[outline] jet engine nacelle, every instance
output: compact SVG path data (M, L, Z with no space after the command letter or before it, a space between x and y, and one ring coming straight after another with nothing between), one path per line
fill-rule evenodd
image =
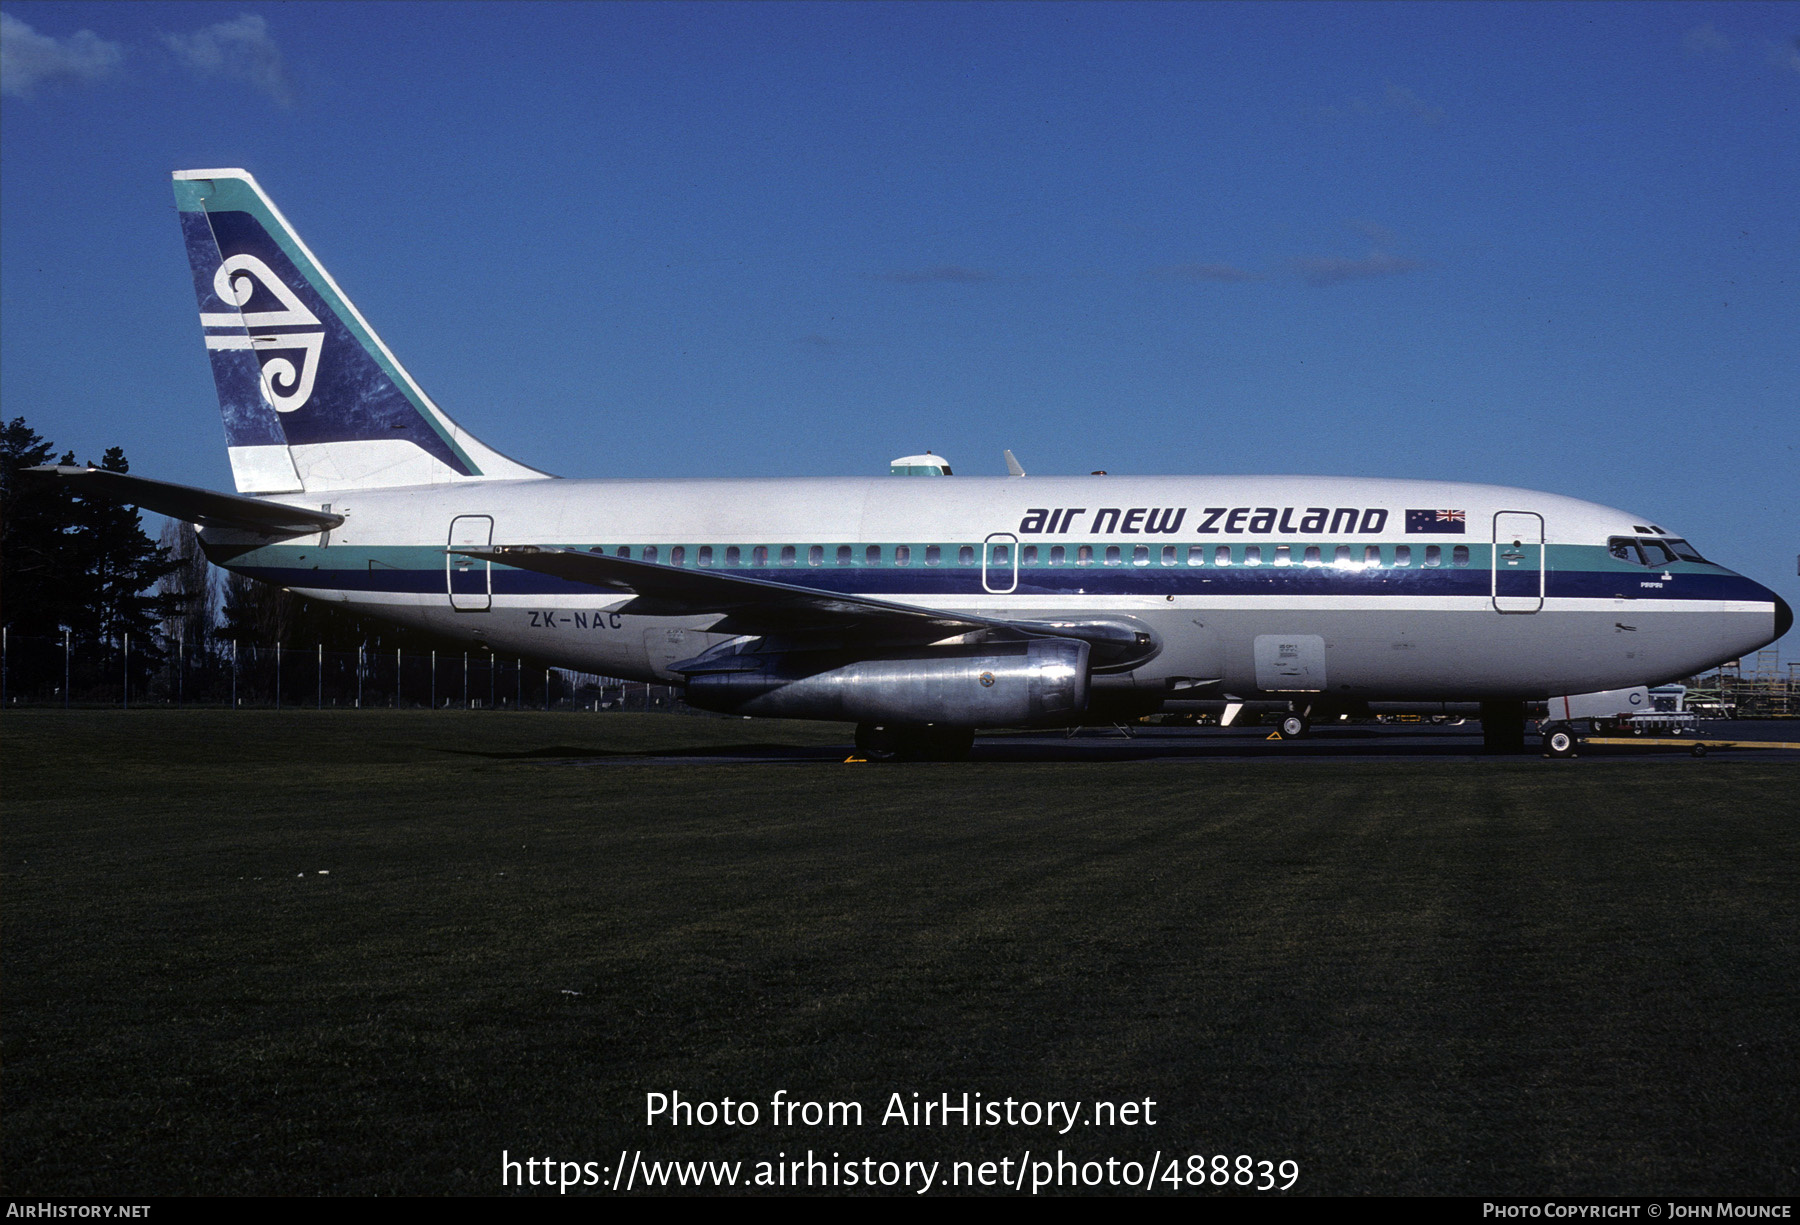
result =
M671 668L688 676L686 699L691 706L733 714L891 724L932 724L958 727L1052 725L1069 722L1088 706L1088 643L1051 637L1018 642L897 651L887 658L867 659L827 652L709 654Z

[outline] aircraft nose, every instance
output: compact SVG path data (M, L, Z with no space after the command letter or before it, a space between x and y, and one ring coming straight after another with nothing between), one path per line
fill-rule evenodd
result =
M1775 598L1775 636L1778 640L1787 633L1794 623L1794 611L1783 598L1776 594Z

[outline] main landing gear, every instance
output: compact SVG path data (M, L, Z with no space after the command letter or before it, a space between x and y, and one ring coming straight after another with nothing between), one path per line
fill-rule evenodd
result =
M857 726L855 741L858 753L870 761L966 761L973 749L974 729L934 725L906 725L863 723Z

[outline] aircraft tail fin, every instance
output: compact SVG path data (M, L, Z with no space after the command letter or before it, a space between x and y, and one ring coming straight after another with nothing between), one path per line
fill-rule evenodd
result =
M477 480L540 478L546 475L501 455L465 432L426 396L248 173L240 169L175 171L174 187L238 492L264 494L391 487Z

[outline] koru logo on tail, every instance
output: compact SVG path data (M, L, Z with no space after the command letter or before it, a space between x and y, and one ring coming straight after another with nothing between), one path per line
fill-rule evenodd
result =
M225 259L214 274L213 287L220 299L241 309L217 313L201 312L200 321L206 329L232 329L221 335L210 331L205 340L209 349L252 349L258 354L262 395L277 412L290 413L304 406L312 394L324 337L323 325L267 264L250 254L238 254ZM273 298L281 307L273 310L242 310L258 296L259 288L264 298Z

